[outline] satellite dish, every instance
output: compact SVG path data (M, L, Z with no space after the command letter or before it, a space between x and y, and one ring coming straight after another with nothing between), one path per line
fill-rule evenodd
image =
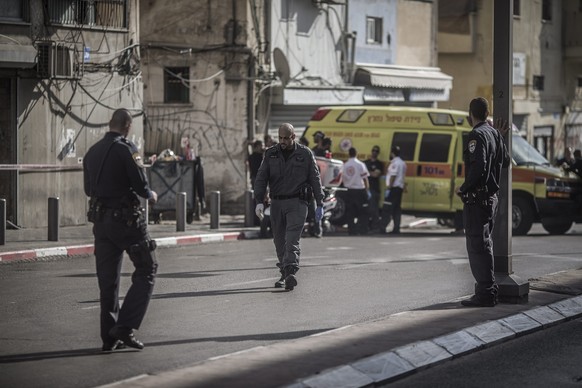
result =
M278 47L273 50L273 59L276 73L282 81L283 86L287 85L290 79L290 70L288 62L285 55Z

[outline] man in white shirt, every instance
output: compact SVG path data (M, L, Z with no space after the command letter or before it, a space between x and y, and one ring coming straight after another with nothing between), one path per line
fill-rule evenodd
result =
M346 199L346 214L349 235L353 235L360 234L365 235L368 231L368 202L371 196L368 179L369 173L365 164L357 159L357 150L353 147L349 149L349 158L342 167L342 182L344 187L347 188ZM355 219L358 220L356 226Z
M386 174L386 187L385 200L382 214L381 231L384 231L392 219L394 222L393 228L390 234L400 234L401 210L402 195L405 186L406 164L400 157L400 147L395 145L391 149L391 161Z

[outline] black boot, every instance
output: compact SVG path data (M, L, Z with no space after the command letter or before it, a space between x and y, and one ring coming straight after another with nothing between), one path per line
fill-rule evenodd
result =
M277 288L283 288L285 285L285 274L283 270L280 270L281 275L280 279L276 282L275 283L274 287Z
M298 270L298 268L293 266L286 266L285 269L284 273L285 279L284 278L285 284L285 289L290 291L294 289L294 288L298 283L295 275Z

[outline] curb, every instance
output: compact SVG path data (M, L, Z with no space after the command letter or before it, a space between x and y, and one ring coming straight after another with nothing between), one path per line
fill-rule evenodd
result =
M525 311L514 315L473 326L429 340L421 341L397 348L356 361L352 363L325 370L315 375L299 379L283 387L288 388L308 388L342 386L347 386L355 388L366 387L393 382L414 373L462 356L496 345L503 342L553 326L559 323L577 318L582 316L582 296L577 296L544 306Z
M28 261L50 257L61 256L67 257L93 255L94 253L94 244L88 244L84 245L80 245L61 247L56 247L33 249L8 252L0 252L0 263L23 261ZM242 232L232 232L190 235L177 237L164 237L154 239L158 247L162 248L184 245L230 241L258 238L259 233L255 231L244 231Z

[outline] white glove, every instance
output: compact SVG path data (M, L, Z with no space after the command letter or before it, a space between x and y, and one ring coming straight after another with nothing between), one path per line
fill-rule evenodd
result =
M261 204L257 204L255 209L255 213L260 220L262 221L264 217L264 206L261 202Z

